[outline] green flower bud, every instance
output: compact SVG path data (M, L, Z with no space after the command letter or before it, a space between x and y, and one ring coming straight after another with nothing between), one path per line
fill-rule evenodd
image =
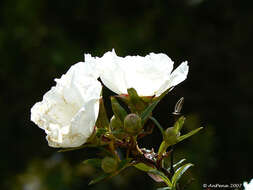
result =
M164 136L164 140L168 146L176 144L178 141L178 139L177 139L180 135L180 133L176 133L175 129L173 128L175 127L169 127L171 128L167 128L165 131Z
M117 161L115 159L111 157L106 157L102 160L101 164L101 168L103 169L105 173L111 173L113 172L117 169L118 165Z
M128 134L133 135L138 135L138 134L142 129L142 124L141 119L138 115L131 113L133 114L128 114L125 119L124 122L124 129Z

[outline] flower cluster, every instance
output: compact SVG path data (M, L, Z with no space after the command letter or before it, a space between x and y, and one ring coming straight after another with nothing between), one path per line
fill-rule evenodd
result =
M183 81L187 78L189 67L186 61L180 64L177 68L173 70L173 62L167 55L151 53L145 57L139 56L118 57L114 50L106 53L101 57L93 57L87 53L85 56L85 62L80 62L74 65L59 79L55 79L56 85L49 90L43 97L42 101L35 104L31 110L31 120L46 132L48 144L52 147L65 148L64 151L73 150L73 148L98 147L106 153L103 158L96 158L87 160L83 163L94 165L99 165L103 172L101 176L90 182L92 184L117 174L126 167L133 166L149 174L150 177L159 182L163 182L168 186L163 189L178 189L177 182L184 172L193 165L190 163L179 166L186 160L182 160L177 163L173 163L172 153L174 145L191 136L198 132L202 127L194 130L182 136L181 132L185 119L180 113L183 102L183 97L176 104L174 113L176 122L165 130L152 115L154 109L162 98L175 86ZM139 148L137 140L152 133L154 126L157 126L162 134L163 140L157 153L152 149ZM110 97L113 115L109 120L103 103L102 90L102 84L117 95ZM170 166L163 161L171 155L171 162ZM123 148L124 152L118 152ZM122 104L126 104L125 108ZM170 147L169 151L166 150Z
M172 72L173 68L173 62L166 54L157 54L151 53L145 57L137 56L133 56L121 57L117 56L114 50L106 53L100 58L96 58L92 57L88 54L85 55L85 62L80 62L72 66L66 74L59 79L55 79L57 85L53 87L44 96L42 101L35 104L31 110L31 120L46 132L49 146L56 147L76 147L84 144L93 133L99 110L99 101L101 94L102 84L96 79L100 78L105 86L119 95L124 95L128 94L127 89L134 88L137 92L139 96L159 96L168 89L175 86L187 78L188 68L187 62L184 62Z

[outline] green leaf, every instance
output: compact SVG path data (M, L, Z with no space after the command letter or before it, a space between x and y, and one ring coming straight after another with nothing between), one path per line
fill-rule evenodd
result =
M99 101L100 101L99 104L99 112L97 120L95 125L96 125L97 128L107 128L108 130L109 126L109 122L106 111L102 97Z
M101 163L102 159L99 159L95 158L93 159L88 159L82 162L83 164L87 164L91 165L96 168L101 168Z
M161 142L163 143L161 143L158 151L158 155L161 155L161 157L163 153L165 153L169 145L164 141Z
M154 168L147 165L143 163L140 163L136 164L133 166L140 170L146 172L148 172L154 169Z
M172 188L168 187L163 187L161 188L156 189L158 190L170 190Z
M107 173L102 173L102 174L95 179L94 179L91 181L90 182L88 185L92 185L104 180L110 177L111 174Z
M181 160L174 164L173 167L174 168L178 166L183 163L186 159L181 159Z
M164 173L159 171L159 170L154 169L148 172L156 175L157 175L165 182L168 187L172 187L172 183L171 182Z
M141 114L142 121L143 125L147 118L151 115L151 114L154 109L162 98L173 88L170 88L168 89L164 92L158 97L154 97L153 99L154 99L153 103L148 106Z
M173 167L174 168L178 166L183 163L186 159L181 159L181 160L174 164ZM172 168L168 167L167 170L168 171L170 172L170 169Z
M126 117L127 113L125 110L119 103L115 97L111 97L111 103L113 112L115 116L123 122L124 122L124 118Z
M179 137L178 138L178 142L179 142L195 134L202 129L204 128L202 127L199 128L194 130L186 134Z
M143 163L139 163L133 166L140 170L146 172L154 174L159 176L168 186L168 187L172 187L172 183L170 181L164 173L158 170L147 165Z
M144 124L144 123L148 118L148 116L149 118L152 112L159 102L159 100L157 101L155 101L146 108L141 114L142 123Z
M172 187L175 188L176 186L176 184L183 174L192 166L193 166L193 164L189 163L187 164L186 164L182 166L178 169L176 171L172 178Z
M140 96L139 98L139 96L134 88L131 88L127 89L127 90L129 97L129 106L130 110L134 113L140 113L146 108L146 104L145 103L142 99Z
M159 123L154 117L151 116L149 117L159 129L162 135L164 135L164 129L163 128Z
M175 132L177 133L175 134L178 134L183 126L185 119L184 115L183 117L182 115L175 123L173 127Z

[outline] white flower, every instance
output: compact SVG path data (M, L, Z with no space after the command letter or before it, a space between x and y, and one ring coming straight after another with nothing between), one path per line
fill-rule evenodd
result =
M253 190L253 179L251 179L251 181L249 183L245 182L243 184L244 188L246 189L244 190Z
M134 88L140 96L158 96L168 89L180 83L186 79L188 72L189 68L187 62L184 62L172 72L173 68L173 61L166 55L161 53L159 54L151 53L145 57L137 56L133 56L121 57L117 56L114 51L105 53L103 57L95 59L99 62L100 77L105 86L114 92L118 94L127 94L127 88Z
M95 70L95 65L90 61L84 62L80 62L72 66L65 75L64 75L59 79L55 79L56 83L56 86L52 87L43 97L42 101L35 104L31 110L31 120L41 128L44 129L47 135L46 138L50 147L77 147L86 142L93 132L96 120L97 120L99 109L99 100L102 87L100 82L97 80L98 74Z

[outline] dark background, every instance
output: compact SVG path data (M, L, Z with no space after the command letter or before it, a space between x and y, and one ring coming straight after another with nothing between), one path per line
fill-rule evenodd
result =
M101 184L88 187L88 182L94 174L93 169L86 166L80 165L81 161L95 154L94 150L90 149L65 153L56 153L56 149L48 147L44 132L30 121L30 109L34 103L41 100L44 93L54 85L53 78L59 78L73 64L83 60L83 53L90 53L94 56L100 56L114 48L117 54L121 56L132 55L145 55L151 52L168 54L175 62L175 67L185 60L189 60L190 70L187 80L175 88L160 104L156 109L155 117L167 128L175 102L181 97L185 96L185 104L183 110L187 117L186 130L202 126L206 127L199 134L179 144L175 149L176 159L186 158L188 162L196 164L185 177L196 178L187 189L202 189L202 183L218 183L222 184L239 183L250 180L253 176L252 167L253 126L251 125L252 113L253 78L252 65L253 1L199 0L139 0L135 1L57 0L12 0L0 2L0 76L1 86L0 90L1 148L0 164L1 168L0 177L0 189L48 190L111 189L154 189L158 186L146 175L134 169L130 169L121 175ZM153 135L143 140L148 148L157 147L161 139L157 129ZM108 89L105 94L113 94Z

